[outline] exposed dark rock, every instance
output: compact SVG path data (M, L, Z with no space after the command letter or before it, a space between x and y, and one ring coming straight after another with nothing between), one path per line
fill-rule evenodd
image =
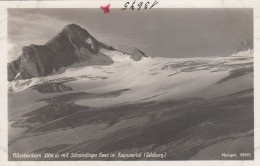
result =
M20 58L18 58L18 59L10 63L8 63L8 80L13 80L17 74L18 72L19 74L20 68L19 64L20 62L19 63Z
M62 31L44 45L33 45L23 47L22 52L18 59L8 64L8 82L17 79L25 79L42 76L46 76L52 73L54 69L57 71L62 67L66 67L79 60L79 56L86 56L85 60L93 58L95 56L103 56L104 60L109 63L113 62L111 58L99 53L99 49L102 47L111 50L115 49L102 43L98 41L86 31L86 30L75 24L71 24L64 27Z
M72 91L73 89L69 86L64 85L64 82L46 82L48 83L44 83L39 85L35 85L31 88L37 90L38 92L45 93L55 93L59 92Z
M137 49L134 49L131 55L131 59L133 59L135 61L140 61L143 57L147 57L144 52L143 52L139 49L135 48Z
M218 80L218 84L222 83L230 79L231 79L235 78L240 77L249 73L253 73L253 67L244 67L246 68L241 68L230 71L228 76L219 81Z

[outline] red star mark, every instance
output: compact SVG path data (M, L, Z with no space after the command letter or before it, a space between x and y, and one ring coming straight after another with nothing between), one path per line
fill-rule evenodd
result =
M104 7L105 6L100 6L100 7L104 12L104 14L109 13L110 4L108 4L108 5Z

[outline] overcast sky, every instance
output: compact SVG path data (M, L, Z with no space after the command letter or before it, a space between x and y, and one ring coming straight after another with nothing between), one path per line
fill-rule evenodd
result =
M40 45L45 43L58 33L65 25L73 23L77 24L88 31L97 39L120 50L130 53L134 47L143 50L149 56L182 57L228 56L236 50L242 40L253 38L253 9L155 9L144 11L124 11L117 9L111 9L110 14L105 14L99 9L8 9L8 30L9 54L8 61L14 60L20 55L22 47L27 45L34 44Z

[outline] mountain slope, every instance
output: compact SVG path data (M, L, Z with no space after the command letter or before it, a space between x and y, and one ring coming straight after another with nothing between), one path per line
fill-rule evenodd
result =
M33 45L23 47L22 53L18 59L8 64L8 81L11 81L15 79L26 79L35 77L44 76L51 74L53 70L58 71L62 67L68 66L72 64L76 61L89 60L95 58L95 56L100 56L103 61L103 64L110 64L114 62L111 59L100 53L100 48L104 48L109 50L113 50L115 49L102 43L98 41L86 31L86 30L75 24L71 24L64 27L62 31L44 45Z

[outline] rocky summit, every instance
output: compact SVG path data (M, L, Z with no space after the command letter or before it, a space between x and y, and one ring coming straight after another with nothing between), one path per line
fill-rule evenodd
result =
M131 57L132 60L136 61L140 61L143 57L147 57L144 52L139 49L135 48L132 52Z
M62 67L68 66L77 61L81 61L82 59L87 60L91 59L96 56L100 56L102 58L102 62L106 63L113 63L112 59L100 53L100 49L103 48L110 50L114 50L114 48L107 45L98 41L92 36L88 32L88 31L75 24L71 24L64 27L60 33L59 33L52 39L43 45L33 45L23 47L22 52L18 59L9 63L8 66L8 82L17 79L26 79L35 77L46 76L50 74L54 71L58 71Z

